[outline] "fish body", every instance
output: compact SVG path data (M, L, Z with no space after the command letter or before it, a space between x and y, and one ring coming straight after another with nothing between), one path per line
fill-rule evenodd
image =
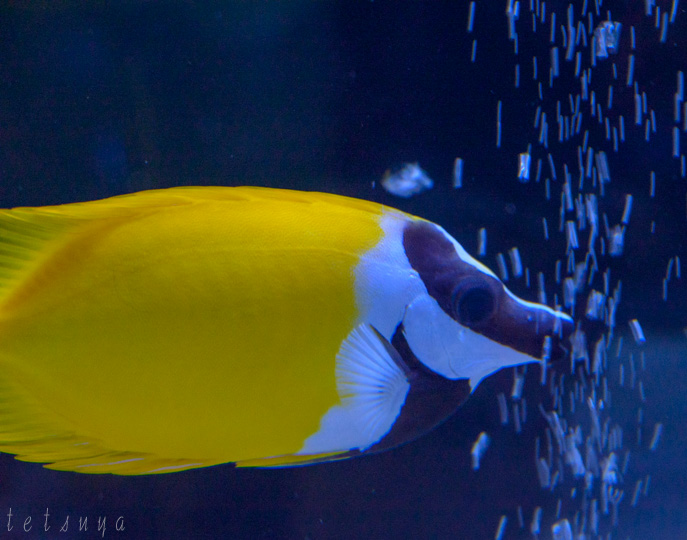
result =
M369 202L332 195L261 188L192 187L150 191L93 202L0 211L0 450L58 469L92 473L153 474L231 462L245 466L282 466L336 459L395 446L429 430L452 413L485 376L506 366L538 361L544 337L572 324L566 315L516 299L488 269L470 257L443 229L422 219Z

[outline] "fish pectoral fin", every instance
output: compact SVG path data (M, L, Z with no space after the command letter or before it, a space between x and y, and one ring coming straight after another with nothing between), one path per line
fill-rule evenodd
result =
M406 374L409 370L398 353L388 341L370 324L361 324L351 332L343 343L337 355L336 366L336 384L343 408L348 410L357 428L369 443L362 448L377 442L391 429L403 406L410 387Z
M362 324L352 330L342 343L336 357L336 384L340 402L328 410L321 420L319 430L307 439L299 454L315 454L323 452L348 451L363 451L378 442L390 431L401 411L410 387L405 374L407 369L399 354L375 328L368 324Z
M410 387L406 374L408 370L399 354L387 340L370 324L362 324L352 330L343 342L336 357L336 382L340 403L334 406L322 417L319 430L308 438L300 451L294 454L237 462L237 467L289 467L345 459L359 454L377 442L388 433L399 415Z

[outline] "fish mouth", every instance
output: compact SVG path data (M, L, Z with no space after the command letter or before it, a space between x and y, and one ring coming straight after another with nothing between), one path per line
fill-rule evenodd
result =
M557 364L568 359L572 349L571 342L571 337L575 329L574 321L569 315L563 312L550 310L547 310L542 314L537 315L538 320L536 324L537 330L537 334L541 334L541 350L537 358Z
M566 314L559 312L554 312L565 317L559 317L559 322L556 324L559 328L552 329L552 333L547 336L550 338L550 361L554 363L558 363L568 359L571 352L571 344L570 339L574 331L574 324L572 319ZM545 355L543 351L542 357Z

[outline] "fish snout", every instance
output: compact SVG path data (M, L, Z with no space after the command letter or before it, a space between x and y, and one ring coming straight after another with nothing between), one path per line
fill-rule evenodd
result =
M544 305L525 301L507 293L502 300L502 308L496 318L495 327L501 328L501 339L508 342L511 347L537 359L547 356L553 361L562 360L566 357L570 349L570 337L574 330L574 321L568 314L554 310Z
M547 357L550 361L555 362L564 360L568 357L571 348L570 343L570 338L574 331L574 323L572 318L567 314L563 312L554 310L542 305L532 311L528 317L531 330L541 341L541 347L540 358Z

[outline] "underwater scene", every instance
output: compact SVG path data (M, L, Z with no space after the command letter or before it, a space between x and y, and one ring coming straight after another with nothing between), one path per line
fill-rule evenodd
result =
M686 1L506 0L295 2L81 2L58 0L2 3L0 15L0 538L471 539L687 539L687 375L687 95L687 5Z

